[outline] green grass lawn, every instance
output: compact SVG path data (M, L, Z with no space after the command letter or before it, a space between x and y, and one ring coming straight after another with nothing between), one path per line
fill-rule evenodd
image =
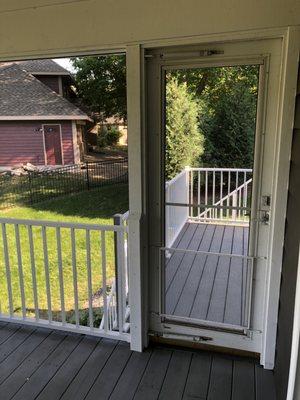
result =
M128 184L118 184L49 200L30 206L22 206L0 211L0 216L12 218L71 222L108 225L113 223L113 215L117 213L125 213L128 209ZM54 313L60 320L60 295L58 275L57 248L55 228L47 228L47 242L49 261L51 296L51 302ZM71 258L71 246L70 229L62 229L61 233L62 241L62 254L65 298L66 310L72 314L74 307L74 297L73 276ZM35 227L33 231L35 255L34 256L37 280L39 308L42 316L46 313L47 305L43 245L41 228ZM84 230L76 230L76 253L79 301L79 307L83 310L87 308L86 234ZM27 314L31 316L34 309L34 300L32 286L31 262L27 227L20 225L20 234ZM20 314L21 300L15 234L13 226L7 225L8 241L14 305L15 314ZM97 301L97 293L102 288L101 255L101 244L100 233L93 231L91 235L91 256L93 292ZM114 233L106 233L106 265L108 285L111 284L115 271L114 244ZM0 299L2 312L8 312L8 297L5 270L3 247L1 242L0 249Z

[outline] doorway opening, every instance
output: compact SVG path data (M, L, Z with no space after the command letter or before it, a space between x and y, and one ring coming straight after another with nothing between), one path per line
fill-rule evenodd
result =
M162 294L161 313L166 319L174 322L233 330L244 330L249 328L251 312L251 300L256 237L255 221L250 217L256 213L256 196L254 176L256 145L256 127L260 64L230 66L192 67L174 65L163 68L162 77L163 87L162 116L164 164L163 168L164 224L164 245L161 249Z

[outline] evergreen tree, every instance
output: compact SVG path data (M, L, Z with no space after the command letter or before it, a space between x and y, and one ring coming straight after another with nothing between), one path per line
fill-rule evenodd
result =
M198 119L198 104L193 95L188 90L186 82L179 84L176 78L169 77L166 87L166 121L165 154L165 165L166 179L171 179L185 168L185 166L196 166L203 151L203 136L199 128Z

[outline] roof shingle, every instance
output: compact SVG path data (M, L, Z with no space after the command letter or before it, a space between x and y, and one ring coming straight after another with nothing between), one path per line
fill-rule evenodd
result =
M35 74L41 74L45 73L65 75L70 75L70 72L58 64L54 61L50 59L40 59L38 60L34 60L20 61L16 63L24 70L30 73Z
M0 67L0 119L14 119L11 117L23 117L35 119L35 118L47 116L51 118L58 117L61 119L89 119L87 115L73 104L49 88L32 75L21 69L19 64L11 64Z

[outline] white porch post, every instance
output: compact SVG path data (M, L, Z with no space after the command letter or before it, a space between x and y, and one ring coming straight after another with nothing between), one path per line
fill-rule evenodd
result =
M129 206L130 210L128 222L129 230L129 249L128 253L129 259L129 288L131 349L137 351L141 351L145 345L144 340L144 322L146 319L143 310L143 305L146 291L142 289L143 279L142 273L145 272L145 266L142 262L142 240L143 192L143 172L144 170L142 152L143 154L142 135L143 130L142 115L143 104L142 99L143 75L143 52L139 45L131 45L127 47L127 95L128 141L129 175Z

